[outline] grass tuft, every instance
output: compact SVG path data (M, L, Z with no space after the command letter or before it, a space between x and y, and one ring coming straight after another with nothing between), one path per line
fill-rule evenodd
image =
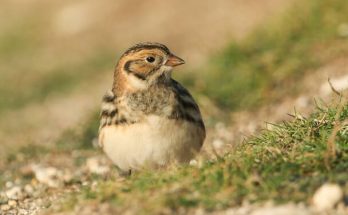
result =
M98 202L109 202L117 208L130 208L135 204L147 211L154 213L165 208L172 211L177 211L183 208L188 210L193 207L202 207L208 210L215 210L240 205L243 201L260 202L272 199L278 203L293 201L297 202L302 201L309 203L311 197L316 189L325 182L333 182L344 186L348 178L348 131L348 105L344 104L343 108L318 106L316 112L309 117L305 118L297 114L292 121L283 123L275 126L270 130L266 130L260 135L252 138L228 154L213 161L207 161L200 167L185 166L175 167L165 171L146 171L134 175L125 181L108 180L100 182L96 189L86 188L80 195ZM330 157L326 163L327 143L338 122L343 124L337 132L334 139L336 157Z

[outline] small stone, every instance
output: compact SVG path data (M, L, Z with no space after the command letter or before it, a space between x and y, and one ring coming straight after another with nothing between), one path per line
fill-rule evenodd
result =
M0 206L2 204L6 204L8 201L9 200L6 194L2 192L0 194Z
M69 183L73 181L73 174L72 176L71 172L67 172L69 171L65 172L63 176L63 180L65 183Z
M7 205L1 205L1 211L7 211L11 209L11 207L10 206L6 204Z
M276 206L266 207L264 207L256 209L251 213L249 214L254 215L297 215L307 215L311 214L309 210L305 208L297 206L297 205L290 203L289 204Z
M98 157L91 157L93 158L88 158L86 162L87 170L88 168L89 172L94 174L101 175L105 175L110 172L110 170L109 166L104 165L102 159Z
M34 189L30 184L26 184L28 185L25 185L24 190L27 194L31 195L34 191Z
M203 208L199 208L193 213L196 215L203 215L207 214Z
M251 213L252 209L250 206L241 206L243 207L235 208L230 208L226 210L225 210L223 214L230 215L249 215Z
M23 209L19 209L18 212L19 213L17 214L24 215L37 214L33 212L32 214L31 211Z
M20 185L22 182L20 178L16 178L14 182L15 185Z
M19 171L20 171L20 173L24 176L28 177L32 177L34 174L33 170L31 166L32 165L24 165L26 166L22 166Z
M310 105L310 101L311 101L307 96L301 95L303 96L298 97L295 102L296 107L303 108L308 107Z
M324 184L316 191L313 197L313 204L315 208L319 211L323 211L331 209L343 198L343 192L341 188L336 184Z
M10 200L9 199L8 204L10 207L15 207L17 204L18 203L14 200Z
M190 161L189 164L191 166L197 166L198 164L197 160L194 159Z
M214 140L213 140L212 144L215 150L217 150L221 149L224 145L225 143L220 139L216 139Z
M22 191L21 187L17 186L15 186L11 188L5 192L8 198L14 200L19 200L24 198L24 195Z
M82 186L89 186L90 185L88 181L83 181L82 184Z
M6 189L7 188L10 188L15 184L11 181L7 181L5 184Z
M35 174L35 178L41 183L48 185L50 187L56 188L60 186L61 186L62 182L61 183L62 174L59 170L53 167L43 167L39 165L33 165L32 168Z

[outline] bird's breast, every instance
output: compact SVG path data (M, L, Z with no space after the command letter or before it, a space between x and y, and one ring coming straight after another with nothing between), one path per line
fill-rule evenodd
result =
M103 146L103 149L112 161L119 167L124 170L131 169L138 169L148 165L151 167L163 166L173 162L187 162L198 152L204 141L204 137L202 129L198 127L194 124L186 121L169 119L155 115L150 115L142 122L129 125L112 125L104 127L100 132L100 140Z
M133 111L141 111L146 114L161 114L163 109L164 114L167 107L175 105L175 98L173 92L170 91L162 88L156 89L158 88L153 88L155 89L150 89L146 91L139 92L131 94L127 97L127 104L129 108Z

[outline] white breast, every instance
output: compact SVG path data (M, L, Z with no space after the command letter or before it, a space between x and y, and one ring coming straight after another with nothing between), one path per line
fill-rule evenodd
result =
M103 146L103 150L116 165L123 170L135 169L139 169L143 167L157 167L164 166L172 162L189 162L193 157L199 151L204 140L204 133L202 129L191 122L168 119L163 117L155 116L149 116L144 122L127 125L113 125L104 127L100 133L100 141Z

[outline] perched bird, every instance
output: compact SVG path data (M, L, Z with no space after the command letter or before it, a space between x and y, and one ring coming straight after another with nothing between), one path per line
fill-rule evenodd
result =
M120 58L115 69L112 90L106 93L102 102L101 120L99 132L99 144L107 155L122 172L127 174L134 170L145 168L154 168L163 167L171 163L178 163L189 162L199 151L205 139L205 128L199 108L189 92L181 85L171 77L172 68L185 63L182 59L172 54L166 46L158 43L140 43L128 49Z

